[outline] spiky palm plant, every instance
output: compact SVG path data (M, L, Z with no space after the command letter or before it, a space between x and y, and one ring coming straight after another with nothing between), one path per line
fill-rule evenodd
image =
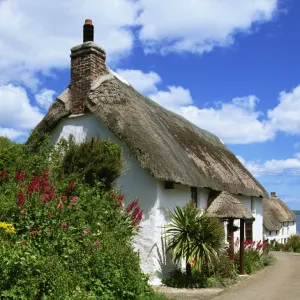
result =
M219 219L209 217L202 213L201 210L196 207L194 203L190 202L183 207L176 206L174 212L170 212L171 218L171 222L166 227L165 235L168 242L168 249L172 252L174 261L178 262L181 258L185 258L187 264L193 260L198 270L202 270L204 265L205 265L212 269L213 265L212 261L217 259L224 246L224 228Z

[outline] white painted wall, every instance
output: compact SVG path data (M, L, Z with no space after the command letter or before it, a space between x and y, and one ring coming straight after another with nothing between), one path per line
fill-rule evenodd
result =
M235 195L247 208L252 214L255 219L255 220L252 225L253 237L253 241L259 242L259 241L263 242L263 215L262 200L263 199L254 197L238 195ZM237 230L234 235L235 239L235 240L240 237L240 230ZM235 220L233 225L240 227L240 222L239 220ZM246 235L245 233L245 237L246 239Z
M277 231L267 231L264 227L264 235L269 241L274 240L274 239L280 243L285 244L286 240L292 235L296 234L296 222L283 222L282 225L281 229Z

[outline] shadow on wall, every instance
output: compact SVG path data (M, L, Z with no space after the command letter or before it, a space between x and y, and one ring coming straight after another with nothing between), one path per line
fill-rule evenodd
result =
M163 279L169 277L171 273L175 268L177 266L172 260L172 255L171 253L167 251L167 244L166 240L162 237L161 238L161 248L155 243L152 248L150 252L151 252L156 248L159 266L159 270L155 272L155 274L159 279Z

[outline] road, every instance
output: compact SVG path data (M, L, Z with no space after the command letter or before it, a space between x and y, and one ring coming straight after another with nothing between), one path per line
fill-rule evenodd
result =
M277 259L276 264L258 273L251 276L240 283L231 287L220 295L213 298L213 300L287 300L300 300L300 255L298 254L283 252L274 252L274 255Z

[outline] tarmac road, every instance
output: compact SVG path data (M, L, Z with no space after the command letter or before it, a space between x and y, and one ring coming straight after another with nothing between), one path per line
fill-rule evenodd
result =
M298 254L283 252L271 252L277 258L277 262L272 266L258 273L251 276L240 283L231 287L220 295L212 298L215 300L285 300L300 300L300 255Z

